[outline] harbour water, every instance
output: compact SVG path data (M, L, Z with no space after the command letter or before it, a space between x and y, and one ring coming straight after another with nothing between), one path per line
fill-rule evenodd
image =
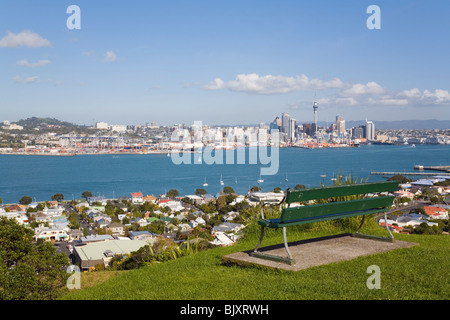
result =
M414 172L414 165L437 166L450 165L450 145L419 145L415 147L408 145L391 146L379 145L364 145L358 148L333 148L317 149L283 148L279 149L279 163L278 174L272 175L260 176L260 168L268 165L249 164L247 150L247 161L243 164L215 164L211 165L195 161L191 164L175 164L167 154L155 155L80 155L72 157L11 155L0 155L0 196L4 203L17 203L22 196L30 196L36 201L47 201L56 193L63 193L66 200L81 198L82 191L89 191L96 195L103 195L108 198L123 196L130 196L131 192L141 192L145 195L159 195L171 189L177 189L181 195L194 194L197 188L203 188L215 196L225 186L231 186L237 193L244 194L253 186L258 185L265 191L270 191L277 187L284 189L300 184L310 187L319 186L321 182L331 186L333 177L339 173L370 181L383 181L386 177L371 175L370 172L379 171ZM224 184L220 184L221 176ZM265 180L258 184L259 179ZM202 186L206 182L209 186Z

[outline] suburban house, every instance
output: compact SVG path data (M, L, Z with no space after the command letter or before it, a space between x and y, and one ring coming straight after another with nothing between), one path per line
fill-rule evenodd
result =
M147 226L150 223L147 220L147 219L140 217L133 219L132 222L137 224L141 227Z
M97 264L105 267L109 265L110 260L116 255L123 256L135 251L148 244L146 241L138 240L130 240L126 241L120 240L109 240L111 241L106 241L91 243L81 246L74 246L74 255L75 263L79 263L81 271L89 271L94 269Z
M159 237L159 235L148 231L130 231L129 234L129 238L133 240L142 240L149 241L155 239Z
M143 194L140 192L134 192L136 193L131 193L131 200L133 204L143 204L144 200L143 198Z
M413 199L415 195L415 194L409 191L403 190L398 190L400 191L395 191L394 194L396 197L405 198Z
M249 198L252 202L256 202L258 203L262 202L267 203L278 203L282 201L284 197L284 193L266 192L252 192L249 194Z
M23 225L28 223L28 218L25 213L17 211L7 212L2 208L0 210L0 217L5 217L9 219L14 219L19 223L17 224Z
M239 231L243 229L245 226L242 224L226 222L225 222L221 224L212 228L212 235L213 235L218 232L227 232L229 233L234 232L234 233Z
M60 216L63 212L64 211L62 207L58 206L51 208L49 208L45 206L43 210L42 209L42 213L48 216Z
M109 232L114 236L120 236L125 234L125 226L119 223L115 222L108 224L105 228L106 231Z
M38 239L42 239L46 241L66 241L70 238L69 237L68 233L64 230L56 228L47 228L43 227L45 228L35 228L35 233L34 240L37 241Z
M105 241L114 240L114 238L110 235L106 234L104 235L89 235L84 237L80 237L80 241L83 243L89 243Z
M153 195L147 195L147 196L143 198L144 203L145 202L149 202L156 203L156 197Z
M448 211L445 209L439 206L425 206L422 208L426 211L424 212L433 219L448 219Z
M97 202L103 204L101 205L105 205L107 204L106 199L104 196L91 196L93 197L89 197L86 199L90 206L92 205L92 204Z
M186 198L187 198L195 205L199 205L203 203L203 198L197 195L187 195Z

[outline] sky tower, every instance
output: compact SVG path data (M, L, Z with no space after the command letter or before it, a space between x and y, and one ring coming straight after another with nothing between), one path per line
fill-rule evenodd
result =
M318 104L316 100L316 98L313 103L314 117L313 131L313 135L317 130L317 118Z

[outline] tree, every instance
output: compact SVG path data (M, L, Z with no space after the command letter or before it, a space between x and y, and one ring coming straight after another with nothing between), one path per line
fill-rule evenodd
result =
M202 188L198 188L197 190L196 188L195 195L202 196L206 194L207 194L207 190L206 190Z
M400 183L407 183L413 181L401 175L395 175L393 176L387 180L390 181L398 181Z
M85 198L87 198L92 197L92 193L89 191L85 191L82 193L82 197Z
M301 184L297 184L294 188L294 189L299 190L301 189L305 189L305 186Z
M0 218L0 300L53 299L57 298L65 286L69 275L63 268L69 264L69 258L64 253L56 254L56 248L51 243L40 240L35 244L32 243L33 231L22 226L12 219Z
M32 198L28 196L23 196L19 201L20 204L27 205L31 203L32 202Z
M167 196L170 198L174 198L178 196L179 194L178 190L176 189L172 189L167 192Z
M261 191L261 188L258 186L253 186L251 189L252 192L256 192Z
M60 193L56 193L50 198L54 201L59 201L64 200L64 195Z
M275 187L273 191L275 193L283 193L283 190L279 187Z
M225 186L223 190L225 194L230 194L235 193L234 189L233 188L229 186Z

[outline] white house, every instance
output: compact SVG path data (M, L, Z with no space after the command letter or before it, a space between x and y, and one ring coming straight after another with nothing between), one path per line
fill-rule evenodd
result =
M143 204L144 200L143 198L143 194L140 192L134 192L136 193L131 193L131 199L133 204Z
M224 232L216 232L214 235L214 240L212 241L208 241L212 244L219 246L228 246L234 244L235 240L234 240L232 235L227 234Z
M35 231L35 237L34 235L35 240L39 239L43 239L46 241L64 241L69 239L69 236L66 231L61 229L55 228L36 228Z

